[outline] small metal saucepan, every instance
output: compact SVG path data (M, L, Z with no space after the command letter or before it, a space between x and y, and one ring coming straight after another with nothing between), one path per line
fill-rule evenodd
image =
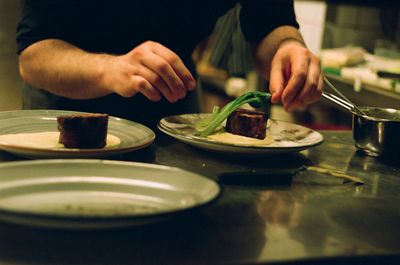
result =
M387 108L369 107L357 107L348 99L343 95L325 78L325 82L341 97L325 92L324 91L323 96L328 99L352 112L353 116L352 125L355 144L359 151L370 156L381 157L392 159L400 159L400 110Z
M400 110L392 109L388 108L364 107L360 109L367 115L361 115L353 111L353 139L354 137L356 147L361 151L370 156L378 156L392 158L398 157L400 163Z

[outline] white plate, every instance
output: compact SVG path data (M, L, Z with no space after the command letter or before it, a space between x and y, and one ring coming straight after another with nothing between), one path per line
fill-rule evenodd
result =
M323 139L321 134L306 127L286 122L269 119L267 125L267 136L272 138L272 143L264 145L234 144L224 143L209 139L205 137L196 136L195 124L200 120L205 118L208 114L184 114L166 117L159 122L158 127L161 131L181 141L199 148L220 152L238 154L280 154L300 151L322 143Z
M7 222L40 227L70 229L93 229L122 227L145 224L162 220L173 216L184 211L202 206L217 198L220 192L220 186L212 180L197 174L180 169L171 167L140 163L99 160L69 159L71 160L42 160L0 163L0 219Z
M102 157L124 153L145 147L151 144L155 138L154 132L150 129L140 124L131 121L109 116L108 133L119 138L121 141L120 145L102 148L86 149L77 149L54 147L40 147L24 146L0 140L0 149L21 156L31 158L79 158ZM58 132L56 116L65 115L83 112L77 112L54 110L22 110L20 111L12 111L0 112L0 135L23 133L50 132Z

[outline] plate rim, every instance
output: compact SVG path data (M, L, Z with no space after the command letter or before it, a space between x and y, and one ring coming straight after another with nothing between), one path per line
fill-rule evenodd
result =
M121 118L115 116L109 115L109 118L114 122L118 122L133 123L138 126L146 130L150 133L148 139L140 145L121 147L116 146L107 148L89 148L85 149L69 148L62 149L52 148L40 148L19 146L8 144L0 143L0 149L9 152L18 152L19 155L26 152L35 153L39 155L70 155L89 155L93 154L106 155L119 154L144 148L152 144L155 140L156 136L154 131L146 126L137 122ZM58 112L68 114L78 113L81 114L87 114L90 112L74 111L67 110L47 109L36 109L34 110L27 110L5 111L0 112L0 121L9 118L7 114L16 114L24 112L28 113L37 113L36 115L32 115L26 116L46 117L42 113L46 113L50 116L56 116L53 112ZM35 157L35 155L29 155L29 157ZM19 118L15 116L14 118Z
M138 220L138 221L163 217L170 215L174 215L188 211L198 209L206 206L218 200L222 196L223 190L221 184L216 181L201 174L176 167L170 166L139 162L121 161L101 159L43 159L39 160L13 161L0 163L0 169L6 167L12 167L28 165L39 165L48 163L55 164L62 164L67 163L71 164L76 163L91 164L95 165L100 163L101 164L132 166L133 167L138 166L148 168L154 168L175 171L179 171L189 173L195 175L216 186L216 193L212 196L208 198L203 202L194 204L184 208L177 208L170 210L153 213L137 215L128 214L124 215L108 216L64 216L45 213L33 213L16 210L11 210L0 207L0 215L6 214L7 215L13 215L18 217L50 220L64 222L74 222L79 223L83 222L87 223L94 222L121 222Z
M288 147L282 146L283 147L266 146L242 145L226 143L208 139L206 138L189 136L185 135L178 135L174 134L161 123L164 119L175 116L181 116L179 115L170 115L172 116L167 116L163 118L158 122L157 126L159 130L168 135L176 139L183 141L182 139L185 139L187 143L191 143L191 141L196 141L212 145L223 146L231 148L235 148L244 150L244 149L257 151L264 150L289 150L293 149L296 150L300 149L302 150L316 146L322 144L324 140L322 134L317 131L299 124L290 123L290 122L273 119L268 119L270 120L306 128L315 133L320 137L319 141L312 144L306 144ZM191 115L208 114L210 113L188 113L180 115Z

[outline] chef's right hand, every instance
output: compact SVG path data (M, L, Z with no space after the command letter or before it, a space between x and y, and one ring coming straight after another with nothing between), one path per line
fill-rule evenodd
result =
M185 97L187 92L195 89L196 82L192 75L177 54L159 43L151 41L146 41L133 49L125 55L113 57L108 65L106 81L109 85L112 91L124 97L129 97L133 96L137 93L141 93L151 101L159 101L163 95L169 102L173 103Z

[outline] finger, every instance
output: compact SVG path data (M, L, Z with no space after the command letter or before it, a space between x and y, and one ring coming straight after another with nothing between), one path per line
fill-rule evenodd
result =
M133 88L141 93L150 100L153 101L159 101L161 98L161 96L159 92L145 79L141 76L137 75L134 75L131 77L132 81Z
M323 74L322 71L319 77L319 80L317 90L321 97L322 95L324 84Z
M321 97L322 96L323 88L324 83L322 74L320 74L317 88L316 90L310 98L310 103L318 101Z
M310 63L308 71L306 80L302 90L299 93L296 98L297 99L305 103L306 104L312 103L314 99L314 94L317 93L318 86L321 73L321 69L317 58L313 58Z
M285 105L285 110L289 111L289 112L295 109L299 109L303 108L307 105L308 105L317 101L321 98L322 94L323 86L323 78L321 74L320 74L318 78L318 84L315 90L311 91L313 92L307 96L306 100L302 100L298 98L297 98L291 102L291 103L286 106Z
M270 79L269 89L272 95L271 100L272 103L279 103L281 100L282 93L284 88L284 71L282 63L280 62L273 61L271 66Z
M157 90L166 98L173 98L172 92L168 86L160 76L156 73L150 69L144 66L139 68L136 72L136 74L141 76L145 79ZM184 91L184 95L186 95L186 91Z
M149 53L146 57L141 58L141 63L146 67L150 69L160 76L163 80L168 86L172 94L163 94L169 102L175 102L182 96L185 89L184 84L177 74L175 72L169 63L160 56L153 53Z
M302 88L306 80L307 76L308 69L309 63L309 58L304 58L303 56L299 57L296 56L293 60L292 64L291 65L291 76L287 85L284 89L282 96L282 101L284 105L286 105L290 104L290 102L294 100L296 96Z
M195 83L192 84L187 75L188 73L191 76L190 72L188 71L179 57L174 53L160 44L156 43L157 46L153 50L154 53L164 59L172 68L175 73L182 82L184 86L177 86L178 98L181 99L186 96L186 91L195 89L191 86L195 84Z
M308 96L306 101L305 102L306 105L316 102L321 98L323 89L323 79L322 74L321 74L318 79L318 84L316 89Z
M183 82L186 89L190 91L194 91L196 84L196 82L194 78L181 59L178 55L169 49L162 45L158 43L153 43L153 46L152 51L156 54L160 56L170 64L176 73Z

